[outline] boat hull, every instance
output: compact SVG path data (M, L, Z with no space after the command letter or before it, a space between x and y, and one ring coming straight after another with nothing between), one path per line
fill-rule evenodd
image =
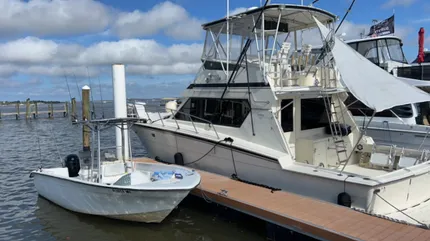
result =
M138 190L127 188L116 188L105 185L94 185L80 181L76 181L71 178L63 178L37 172L33 172L34 184L39 195L52 202L68 210L80 213L102 216L116 219L139 222L152 223L159 223L165 219L171 212L188 194L190 190Z
M151 157L170 163L175 163L174 155L178 152L182 154L185 165L195 160L202 159L189 166L194 168L230 177L233 173L245 181L267 186L337 204L338 195L343 192L350 193L352 201L352 207L366 211L385 215L396 211L393 207L375 196L375 191L383 190L381 195L389 196L390 203L400 209L407 208L425 201L430 198L430 193L421 191L426 189L425 185L430 181L430 176L426 172L416 171L416 175L412 177L401 177L393 181L373 182L369 179L368 184L364 184L366 179L359 177L351 177L339 176L338 172L328 175L328 169L320 172L314 168L294 163L292 169L283 169L277 160L250 151L233 148L228 145L219 145L204 158L201 157L217 143L198 136L184 134L178 131L172 131L145 124L135 124L133 128ZM308 170L300 172L299 168ZM364 182L354 181L359 179Z

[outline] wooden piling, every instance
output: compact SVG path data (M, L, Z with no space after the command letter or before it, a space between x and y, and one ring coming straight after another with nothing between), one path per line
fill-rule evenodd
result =
M16 104L16 120L18 120L20 116L20 102L19 100Z
M30 98L27 98L26 101L26 119L27 119L31 118L30 107L31 107Z
M67 100L64 105L64 108L63 117L66 117L68 114L69 110L69 106Z
M86 85L82 88L82 117L83 121L89 120L91 119L90 104L90 87ZM91 131L88 126L84 125L83 126L83 151L89 151L90 149L90 139Z
M76 103L76 99L73 97L71 100L71 111L72 115L71 113L72 121L78 120L77 119Z
M33 113L33 117L35 120L38 116L38 103L36 102L34 102L34 106L35 110L34 109L35 112Z

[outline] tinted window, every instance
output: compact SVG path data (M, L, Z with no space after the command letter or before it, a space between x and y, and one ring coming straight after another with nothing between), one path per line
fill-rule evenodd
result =
M368 42L364 42L358 43L358 46L357 51L362 55L372 62L376 64L379 64L378 58L377 47L376 41L366 41Z
M355 50L357 50L357 43L350 43L349 46L351 47Z
M327 126L329 122L328 119L328 114L324 102L323 98L317 98L313 99L301 99L301 130L313 129ZM330 99L325 101L330 103Z
M216 125L220 125L236 127L240 127L246 118L250 110L249 104L248 100L244 99L223 99L221 102L219 99L207 98L189 98L180 110L175 116L176 119L181 120L199 122L208 123L210 122Z
M378 40L378 49L379 59L380 63L384 63L390 60L390 53L388 49L386 40L384 39L380 39L382 40Z
M399 44L401 44L399 40L391 39L387 39L387 43L388 49L390 53L391 58L393 61L404 62L402 63L407 63L407 61L404 56L401 45Z
M289 132L293 131L293 100L289 99L285 100L282 100L281 103L281 125L284 132Z

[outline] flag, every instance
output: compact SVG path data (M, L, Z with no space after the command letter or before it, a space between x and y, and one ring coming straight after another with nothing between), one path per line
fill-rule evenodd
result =
M393 34L395 30L394 23L394 14L389 18L384 20L376 24L371 26L370 29L368 36L381 36L391 34Z

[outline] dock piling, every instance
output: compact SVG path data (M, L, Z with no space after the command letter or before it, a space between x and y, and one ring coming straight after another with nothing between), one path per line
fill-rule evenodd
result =
M16 115L16 120L18 120L20 116L20 102L19 100L16 104L16 114L15 117Z
M31 118L30 111L30 106L31 108L30 102L30 98L27 98L26 101L26 120Z
M90 112L90 87L86 85L82 88L82 117L83 121L89 120L91 119ZM91 131L88 126L84 125L83 126L83 151L89 151L90 149L90 137Z
M48 118L54 118L54 107L52 103L49 103L48 106Z
M64 107L63 117L66 117L68 115L69 107L68 102L65 102Z
M33 117L35 120L38 116L38 102L34 102L34 108Z
M76 121L77 119L76 103L76 99L73 97L71 100L71 110L72 116L71 114L72 121Z

